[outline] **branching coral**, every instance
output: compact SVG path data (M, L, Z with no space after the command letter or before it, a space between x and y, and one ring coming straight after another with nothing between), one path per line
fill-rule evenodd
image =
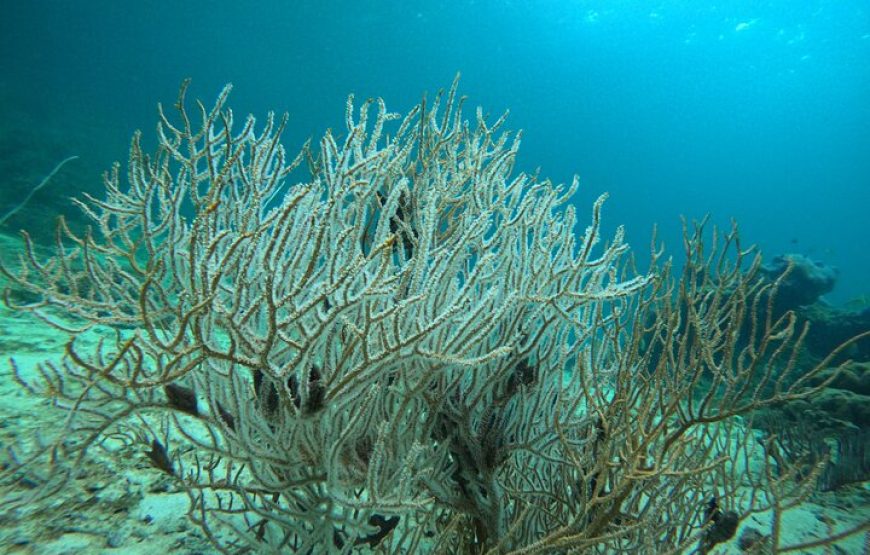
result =
M720 259L704 256L701 227L686 232L687 267L677 279L657 251L650 274L633 273L621 229L602 246L599 226L603 197L596 202L585 234L575 236L574 184L566 189L512 170L520 140L503 130L504 116L489 124L479 109L472 123L463 118L455 83L447 93L399 118L378 101L347 102L345 130L290 158L278 140L287 120L270 115L259 129L252 116L237 126L224 89L213 108L188 109L183 86L173 120L161 109L157 153L148 156L134 135L125 182L118 165L105 177L106 197L79 201L95 228L78 237L61 223L56 257L39 262L29 241L18 271L2 268L15 285L41 300L18 307L72 333L62 364L42 364L37 380L21 380L32 391L48 389L69 415L61 433L36 448L23 448L10 476L28 466L48 464L53 474L37 493L46 498L109 437L124 437L190 496L190 515L220 550L301 553L332 551L538 553L590 549L659 553L709 541L711 495L722 508L757 509L738 500L735 456L746 456L754 441L736 436L737 416L775 401L811 395L814 389L796 388L820 369L803 369L802 378L786 388L782 376L796 371L795 353L802 336L790 314L772 319L767 286L756 280L757 260L747 269L734 232L725 235ZM75 330L57 314L75 318Z

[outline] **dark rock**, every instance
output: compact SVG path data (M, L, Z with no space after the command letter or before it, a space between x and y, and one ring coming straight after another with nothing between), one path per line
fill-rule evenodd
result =
M810 322L810 332L806 340L806 345L813 354L818 357L823 357L851 338L870 329L870 309L865 309L860 311L846 310L820 303L798 310L798 316ZM870 338L866 338L854 343L843 352L844 357L862 361L870 360Z
M786 254L775 257L772 261L761 268L761 272L767 280L772 282L780 279L791 265L791 270L781 283L777 293L776 304L780 310L793 309L815 303L820 297L833 289L836 282L838 271L834 268L813 260L801 254Z
M860 429L866 429L870 424L870 396L859 394L849 390L830 388L826 388L816 397L812 398L812 405L823 410L835 419L851 423Z
M867 396L870 395L870 362L852 362L840 370L828 386L830 388L850 391L854 393ZM824 382L829 379L837 372L837 368L830 368L823 371L811 381L812 386Z
M738 541L738 546L741 551L748 551L754 548L766 538L758 529L751 527L747 527L741 535Z
M112 548L117 548L122 546L126 541L129 536L129 532L123 528L115 529L109 532L107 536L106 541L107 547Z

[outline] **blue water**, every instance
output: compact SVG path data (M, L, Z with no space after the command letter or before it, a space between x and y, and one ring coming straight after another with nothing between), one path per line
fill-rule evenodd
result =
M53 154L54 159L77 153L86 169L81 189L91 191L112 160L125 158L130 133L138 127L153 137L156 102L172 103L181 80L193 77L191 93L210 103L225 82L235 83L231 104L237 112L289 111L292 120L284 143L293 150L307 138L340 126L346 94L384 97L392 111L405 111L423 94L448 85L457 71L462 72L461 91L493 114L511 109L510 127L525 130L519 166L563 182L578 174L584 186L578 195L579 213L585 217L590 200L605 190L612 194L605 211L607 229L623 223L636 250L645 253L654 222L669 246L679 249L679 216L700 217L707 213L720 225L737 218L746 241L758 243L766 253L800 252L840 268L840 282L828 298L839 303L870 291L870 5L864 0L686 2L564 1L233 1L33 1L4 3L0 17L0 121L25 121L38 135L71 137L73 151ZM43 176L51 166L32 169Z

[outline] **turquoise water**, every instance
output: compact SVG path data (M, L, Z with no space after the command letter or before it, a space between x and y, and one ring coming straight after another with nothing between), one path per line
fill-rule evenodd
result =
M193 77L191 94L211 103L224 82L235 83L231 104L237 112L289 111L292 119L284 143L293 150L307 138L341 125L346 94L383 97L391 109L401 112L462 74L461 91L494 115L510 108L509 127L525 130L519 169L535 170L560 182L579 174L583 185L577 199L580 214L588 213L589 201L605 190L612 194L604 213L607 231L622 223L640 256L645 252L654 222L671 248L679 249L680 214L697 218L709 212L718 224L738 219L746 241L758 243L767 253L800 252L840 269L839 283L828 299L839 303L869 292L870 170L870 5L863 1L699 2L534 1L342 2L269 0L228 2L30 1L4 4L0 21L0 170L4 174L0 210L4 212L63 157L80 155L7 229L39 226L71 193L100 190L99 175L115 159L125 160L130 133L140 127L153 139L157 101L170 105L183 78Z

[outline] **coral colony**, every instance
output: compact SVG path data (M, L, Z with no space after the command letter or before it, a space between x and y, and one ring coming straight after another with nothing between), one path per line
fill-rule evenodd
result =
M789 270L765 280L759 256L741 246L735 230L716 232L716 249L703 247L704 224L685 224L685 260L678 269L655 246L649 271L637 272L620 229L604 238L599 225L604 197L595 202L580 235L572 199L577 183L565 188L513 170L520 137L504 129L505 119L465 118L456 84L403 116L388 112L383 101L347 102L345 128L290 156L279 141L287 118L237 119L227 107L228 86L212 108L187 102L183 86L173 115L161 109L156 152L144 153L139 133L133 138L126 172L117 165L105 176L105 195L76 201L93 225L80 235L60 223L56 253L45 262L30 243L20 262L2 261L10 284L6 302L70 333L64 356L29 373L15 364L21 385L68 411L57 433L15 446L15 463L4 469L4 479L32 481L17 504L45 503L97 452L134 453L189 497L189 516L220 552L297 553L558 553L612 550L625 553L707 552L732 537L749 513L772 508L775 517L756 541L778 546L782 512L813 488L821 465L803 466L779 448L775 437L749 430L758 409L811 398L839 375L833 362L855 339L847 340L818 364L804 365L798 355L806 332L792 311L774 311L777 288Z

